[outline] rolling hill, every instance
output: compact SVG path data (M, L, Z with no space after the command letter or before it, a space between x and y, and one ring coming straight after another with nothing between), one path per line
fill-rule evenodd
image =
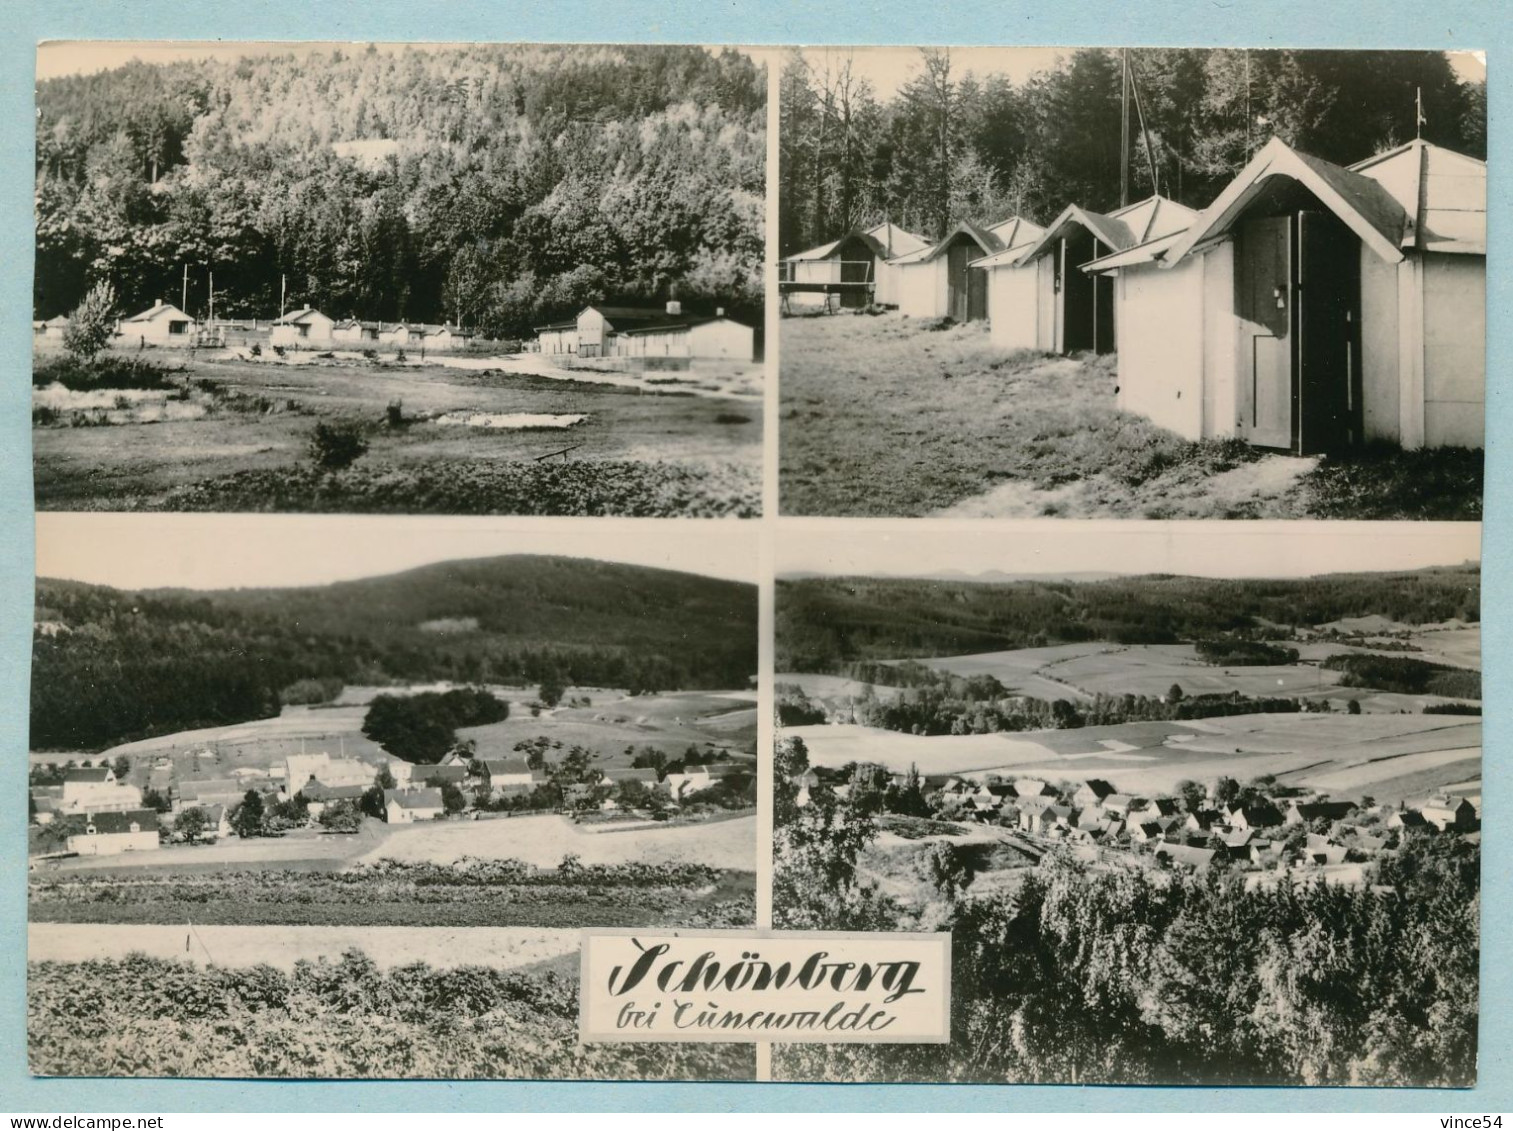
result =
M755 586L672 571L565 557L520 555L438 564L387 576L304 588L201 591L167 590L128 592L75 582L39 579L33 655L32 748L83 751L171 731L265 717L278 711L280 691L299 679L329 679L376 684L391 680L533 682L551 674L576 684L660 690L744 687L757 666L757 603Z

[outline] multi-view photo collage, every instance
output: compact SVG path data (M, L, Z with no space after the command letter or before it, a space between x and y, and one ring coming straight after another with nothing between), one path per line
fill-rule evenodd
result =
M36 1076L650 1080L1465 1087L1477 1082L1482 791L1480 573L1486 366L1486 64L1477 52L1005 47L916 48L98 41L38 47L32 417L37 549L29 760L27 1051ZM949 937L949 1011L940 1041L594 1040L579 1027L585 930L817 935L840 961L853 934Z

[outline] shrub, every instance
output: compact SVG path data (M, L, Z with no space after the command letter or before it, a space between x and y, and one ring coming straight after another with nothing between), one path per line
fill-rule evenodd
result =
M386 408L386 421L389 428L394 429L402 429L407 423L404 416L402 400L397 399L389 402Z
M109 281L102 281L91 288L70 316L69 323L64 332L64 344L69 353L84 362L91 362L106 347L113 332L116 295Z
M359 426L349 423L328 424L321 421L312 431L309 443L311 457L317 467L323 470L341 470L350 466L368 451L368 445Z
M249 355L255 358L262 356L262 349L260 343L253 343L250 348Z

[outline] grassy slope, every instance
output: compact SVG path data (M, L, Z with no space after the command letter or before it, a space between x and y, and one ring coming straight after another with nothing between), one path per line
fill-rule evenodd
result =
M989 506L990 513L1165 518L1480 518L1482 484L1481 453L1454 449L1417 454L1374 448L1345 459L1324 459L1313 470L1285 472L1278 478L1244 470L1263 461L1274 471L1280 462L1236 441L1188 442L1144 419L1115 409L1114 358L1068 359L995 350L981 324L930 331L926 322L893 316L790 319L783 322L780 426L781 510L788 514L924 516L1001 487L1010 494Z

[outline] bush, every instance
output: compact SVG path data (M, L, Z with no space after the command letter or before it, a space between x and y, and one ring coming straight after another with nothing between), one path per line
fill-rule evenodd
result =
M351 423L328 424L321 421L312 431L309 443L311 458L319 469L331 471L346 469L368 451L368 444L359 426Z
M33 368L33 387L45 387L52 384L59 384L72 391L91 391L105 389L134 389L155 390L174 389L169 377L180 370L172 370L162 365L134 357L101 356L87 362L69 354L51 359Z
M249 355L255 358L262 356L262 349L260 343L253 343L250 348Z
M114 329L116 293L110 283L103 281L91 288L70 316L69 324L64 331L64 344L69 353L83 362L91 362L107 346Z
M407 423L403 413L403 400L396 399L388 403L386 407L386 423L390 429L402 429Z

